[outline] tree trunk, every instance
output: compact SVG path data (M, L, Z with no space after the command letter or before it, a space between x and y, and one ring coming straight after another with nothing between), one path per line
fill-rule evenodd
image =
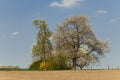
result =
M76 58L74 56L73 61L73 70L76 70Z
M84 67L80 67L81 71L83 68Z
M46 70L46 58L44 53L44 70Z
M76 70L76 66L74 62L73 65L73 70Z
M44 34L45 39L44 37L44 44L43 42L44 48L44 70L46 70L46 57L45 52L46 54L46 46L45 48L46 41L45 37L46 38L45 26L43 26Z
M46 70L46 55L45 55L45 46L44 47L43 49L44 51L43 51L43 55L44 55L44 70ZM44 44L45 45L45 44Z
M73 66L74 70L76 70L76 66L78 65L76 65L77 57L77 53L80 46L79 42L80 38L79 40L79 35L77 34L77 45L74 46L75 50L75 52L73 60ZM80 28L76 27L77 31L77 33L79 32L78 29Z

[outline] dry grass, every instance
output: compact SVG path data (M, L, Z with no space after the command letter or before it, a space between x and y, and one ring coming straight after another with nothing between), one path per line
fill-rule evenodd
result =
M0 71L0 80L120 80L120 70L81 70L79 71Z

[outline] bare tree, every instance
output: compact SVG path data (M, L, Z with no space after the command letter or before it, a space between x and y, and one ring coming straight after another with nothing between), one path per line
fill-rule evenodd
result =
M76 66L79 66L82 70L82 68L91 64L97 61L99 61L100 57L101 56L108 51L109 51L109 49L108 42L106 41L104 42L98 39L93 31L91 27L88 23L88 18L85 16L72 16L72 17L65 19L64 22L59 25L57 25L57 29L55 33L54 34L53 38L54 38L56 50L64 50L69 56L69 58L71 61L74 69L76 70Z

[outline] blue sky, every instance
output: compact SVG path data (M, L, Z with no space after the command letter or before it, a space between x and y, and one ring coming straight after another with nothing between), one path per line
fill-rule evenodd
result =
M85 15L89 17L89 23L92 27L96 34L100 39L104 41L106 40L110 40L110 42L111 52L106 54L101 60L99 64L94 65L94 67L99 68L107 68L108 65L112 67L115 67L120 66L120 53L120 36L119 38L120 30L120 9L119 11L120 5L119 6L120 0L71 0L0 0L0 65L17 65L21 67L28 67L28 66L31 62L32 58L31 57L31 50L32 46L35 42L36 34L36 30L34 26L32 25L32 21L35 19L45 19L47 22L51 31L54 32L56 28L56 24L58 24L64 19L73 15Z

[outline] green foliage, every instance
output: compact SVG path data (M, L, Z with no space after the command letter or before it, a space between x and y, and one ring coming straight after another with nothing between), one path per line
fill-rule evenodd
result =
M52 65L51 65L50 61L46 61L46 68L47 70L51 70ZM42 61L39 66L40 70L44 70L44 65L45 67L44 61Z
M46 70L46 64L45 65L47 57L49 57L51 55L52 45L49 39L52 33L51 32L47 26L48 26L45 21L46 20L34 20L33 23L34 25L38 30L36 41L36 44L33 46L32 51L32 56L35 57L37 56L40 57L41 60L45 62L44 63L45 66L44 66Z
M35 26L39 25L39 20L34 20L33 23Z
M38 61L36 61L32 63L29 67L29 70L39 70L40 68L39 69L40 63L43 61L40 60Z
M49 53L51 51L52 47L51 43L49 39L49 38L51 35L52 34L48 28L47 25L44 20L35 20L34 19L33 24L37 27L38 31L36 39L36 45L33 46L33 51L32 49L33 56L39 56L43 57L43 55Z
M41 58L41 62L34 62L30 67L30 69L53 70L59 70L72 69L73 67L76 71L76 67L78 66L82 69L87 66L96 62L104 55L104 53L108 52L109 50L108 42L105 42L98 39L95 34L91 27L88 23L88 18L85 16L73 16L69 18L68 18L62 23L59 25L56 31L53 36L54 41L55 45L55 53L52 53L53 48L51 43L49 39L50 38L52 34L48 27L48 26L45 21L46 20L34 20L33 23L34 25L37 29L38 30L36 39L36 43L33 47L32 50L32 54L33 58L35 57L39 57L40 60ZM71 67L72 65L72 68Z
M51 52L53 49L52 45L49 39L52 33L50 31L47 26L48 26L45 21L46 20L34 20L33 23L34 25L37 29L38 30L36 39L36 43L33 47L32 50L32 54L33 58L37 56L39 56L41 60L42 61L38 61L34 62L31 64L29 69L36 70L40 69L42 70L46 69L45 70L47 69L48 70L60 70L58 69L62 70L66 69L70 69L70 67L68 67L67 62L67 57L64 53L63 51L58 51L53 55L52 56Z
M68 65L67 61L68 59L68 57L67 55L64 55L66 54L62 51L57 51L52 59L48 60L51 62L51 66L50 69L57 70L67 70L72 68Z

